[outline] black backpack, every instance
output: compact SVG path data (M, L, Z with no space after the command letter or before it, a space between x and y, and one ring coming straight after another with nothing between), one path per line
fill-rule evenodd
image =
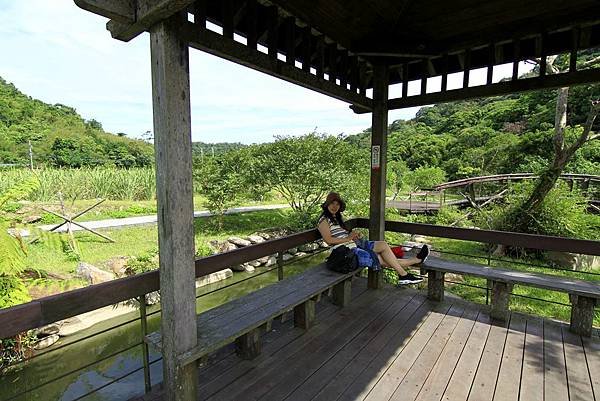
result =
M342 245L332 250L331 254L327 257L326 261L326 265L330 270L341 273L350 273L358 268L358 259L355 253L351 249L346 246Z

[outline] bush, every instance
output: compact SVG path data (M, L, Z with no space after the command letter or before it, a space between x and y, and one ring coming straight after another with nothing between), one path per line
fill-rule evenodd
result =
M559 182L556 186L548 195L543 202L539 213L531 217L532 224L526 233L564 237L592 239L600 239L600 230L598 230L597 216L586 213L587 205L586 199L577 191L570 191L565 182ZM510 231L523 209L523 204L527 199L534 185L533 181L512 185L506 199L507 206L496 206L484 215L479 215L480 224L484 223L482 219L489 221L493 229L505 231Z

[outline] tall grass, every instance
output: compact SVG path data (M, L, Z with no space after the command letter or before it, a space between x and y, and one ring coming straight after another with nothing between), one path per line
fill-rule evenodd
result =
M27 200L34 201L56 201L60 192L65 200L76 199L89 199L102 198L114 200L149 200L154 199L156 191L154 168L121 169L111 168L83 168L81 169L48 169L31 171L23 169L0 170L0 193L4 192L9 188L33 175L37 176L40 181L40 188L31 194Z

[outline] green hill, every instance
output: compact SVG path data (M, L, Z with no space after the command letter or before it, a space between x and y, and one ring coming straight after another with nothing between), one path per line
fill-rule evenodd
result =
M0 164L8 164L29 165L29 142L31 141L35 165L42 165L58 167L108 166L127 167L140 167L152 164L154 159L152 146L144 142L105 132L100 123L94 120L85 120L71 107L60 104L51 105L32 98L20 92L17 88L0 77Z

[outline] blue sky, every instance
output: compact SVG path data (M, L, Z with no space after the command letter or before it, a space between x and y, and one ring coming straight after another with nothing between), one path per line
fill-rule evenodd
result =
M74 107L86 119L97 119L109 133L124 132L131 137L138 137L147 130L152 130L152 117L149 36L145 33L127 43L112 39L104 27L108 20L80 9L70 0L0 0L0 75L28 95L48 103L61 103ZM356 115L348 108L348 104L207 54L191 49L190 56L192 135L194 141L255 143L271 141L274 135L301 135L315 130L330 134L355 134L370 126L370 114ZM390 111L389 120L413 118L418 108ZM393 88L390 95L397 95L399 88ZM472 73L473 80L484 74Z

